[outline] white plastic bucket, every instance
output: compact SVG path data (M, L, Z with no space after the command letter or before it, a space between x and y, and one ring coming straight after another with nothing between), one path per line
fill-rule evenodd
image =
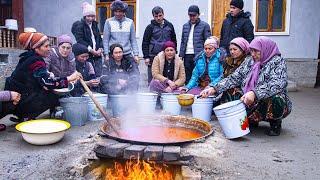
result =
M194 103L192 105L192 115L195 119L196 118L206 121L210 121L211 119L213 104L213 97L209 96L211 97L203 98L196 98L194 99Z
M231 139L241 137L249 133L250 132L249 127L249 122L247 116L246 110L244 104L239 100L235 100L237 101L233 101L226 103L225 103L214 108L213 109L217 117L221 127L226 137L226 138Z
M103 116L92 100L89 96L90 95L84 95L87 99L88 97L88 117L89 121L95 121L104 120L104 118ZM106 113L107 110L107 104L108 96L107 94L93 93L94 96L98 102L103 108Z
M181 107L179 103L177 98L178 94L170 93L162 93L161 96L161 101L163 109L163 112L173 115L180 115L181 109Z
M136 102L138 106L139 113L142 114L153 114L155 113L155 109L157 101L157 99L158 95L154 93L137 93L136 96Z
M132 102L129 101L129 96L124 94L120 94L118 95L109 95L109 101L111 104L111 106L114 118L115 117L119 117L119 116L124 114L127 110L129 106L130 106Z
M5 25L8 29L13 30L18 30L18 25L17 20L13 19L6 19L5 21Z

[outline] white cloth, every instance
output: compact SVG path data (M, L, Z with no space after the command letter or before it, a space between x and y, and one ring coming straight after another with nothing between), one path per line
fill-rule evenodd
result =
M194 30L195 24L192 24L188 39L187 43L186 52L185 54L194 54L193 39Z

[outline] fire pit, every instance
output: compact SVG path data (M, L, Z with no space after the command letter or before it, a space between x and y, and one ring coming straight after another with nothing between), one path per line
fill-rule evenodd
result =
M205 138L213 133L213 131L210 124L204 121L195 118L191 118L184 116L137 116L135 117L131 117L131 119L126 119L124 123L121 119L113 118L112 121L116 125L119 135L116 134L107 123L104 123L100 129L104 135L108 137L122 142L126 142L130 143L148 145L176 145L188 142L190 142Z

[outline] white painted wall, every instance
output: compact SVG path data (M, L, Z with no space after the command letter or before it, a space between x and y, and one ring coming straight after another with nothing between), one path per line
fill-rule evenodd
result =
M291 0L291 13L290 30L289 35L268 36L278 43L280 50L285 58L305 58L316 59L318 55L320 30L320 10L320 0ZM46 0L24 0L24 6L25 26L35 27L39 31L52 36L57 36L64 33L71 34L71 27L73 22L80 19L82 15L82 10L81 5L85 0L56 0L52 1ZM201 19L208 22L208 18L210 9L209 5L211 0L137 0L137 7L139 12L137 14L137 38L139 47L141 53L141 45L144 31L146 26L149 24L152 17L151 11L154 6L158 5L164 8L166 19L174 24L178 41L178 47L180 44L182 25L188 21L187 8L194 3L200 7ZM253 6L254 0L244 0L245 2L244 10L247 11L253 12ZM91 3L93 0L86 0Z

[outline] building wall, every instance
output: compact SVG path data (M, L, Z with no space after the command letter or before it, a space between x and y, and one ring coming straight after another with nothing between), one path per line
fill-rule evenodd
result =
M32 27L36 28L38 32L42 32L50 36L58 36L62 34L68 34L72 36L71 29L73 22L79 20L82 16L82 10L81 5L85 0L44 0L24 0L24 19L25 27ZM86 1L91 3L91 0L86 0Z
M318 57L319 41L320 23L319 19L320 13L318 9L320 6L320 0L314 0L302 1L300 0L291 0L291 14L290 31L289 35L273 36L268 36L277 42L284 57L289 58L298 58L315 59ZM57 0L51 1L45 0L24 0L25 27L29 26L34 27L39 31L52 36L57 36L64 33L72 35L70 30L73 22L80 19L82 15L81 5L85 0ZM138 4L137 23L137 38L141 53L141 44L145 27L149 24L152 17L151 10L154 6L159 5L164 8L165 14L165 18L174 24L179 46L181 37L182 25L188 20L187 11L189 5L196 4L200 7L201 14L200 18L208 23L208 12L210 9L208 6L210 0L137 0ZM245 11L253 12L253 4L255 1L249 0L245 0ZM86 0L91 3L93 0Z

